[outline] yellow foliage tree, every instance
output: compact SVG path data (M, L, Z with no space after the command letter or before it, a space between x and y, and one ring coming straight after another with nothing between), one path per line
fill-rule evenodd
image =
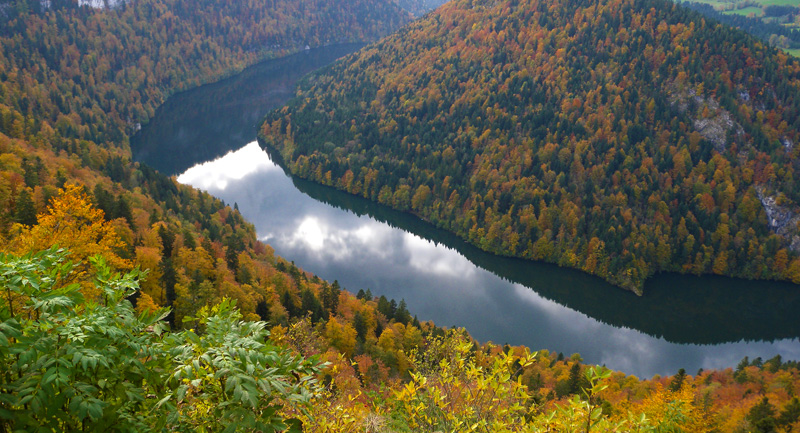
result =
M349 358L353 355L353 351L356 344L356 332L348 323L340 324L338 320L334 317L331 317L325 327L325 335L330 342L330 344Z
M659 426L664 431L674 431L678 429L687 433L711 431L714 426L710 425L706 412L696 403L693 388L684 385L680 390L673 391L660 387L649 395L645 400L633 407L633 412L643 415L648 420L650 425Z
M117 270L128 270L132 268L131 262L121 257L117 251L125 246L112 224L105 221L102 211L94 207L82 188L73 184L67 184L52 201L46 211L37 215L37 224L33 226L15 225L16 236L10 241L9 249L18 254L41 251L56 245L71 252L70 257L78 266L75 279L84 282L84 295L90 295L90 285L87 276L91 268L88 258L97 255L102 256L111 268Z
M156 311L160 308L147 293L140 292L140 296L136 304L136 312L139 314L147 313L151 313Z
M159 266L161 258L161 251L159 248L144 246L138 246L135 251L136 255L136 263L142 269L148 272L145 278L140 281L140 290L142 294L146 294L150 299L154 301L162 298L163 289L160 282L163 272Z

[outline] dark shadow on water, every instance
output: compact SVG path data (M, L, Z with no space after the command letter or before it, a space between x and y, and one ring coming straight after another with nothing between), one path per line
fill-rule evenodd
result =
M654 337L661 337L670 342L685 344L717 344L740 341L769 341L800 336L800 287L788 283L753 281L715 276L702 276L671 274L658 274L646 282L643 296L638 296L581 271L565 268L552 264L494 255L481 250L448 231L439 229L411 214L397 211L363 198L293 176L287 170L278 152L261 143L273 161L280 166L291 179L297 189L315 199L337 208L350 211L360 216L365 215L433 242L457 251L474 264L508 281L531 288L544 297L609 325L634 329Z
M476 265L506 280L532 289L542 296L612 326L631 328L652 336L683 344L717 344L726 342L772 340L800 337L800 287L791 284L768 282L757 282L710 276L657 275L646 283L643 296L639 297L582 272L550 264L496 256L482 251L449 232L437 228L413 216L343 192L290 176L297 189L320 202L361 215L365 215L457 251ZM178 174L198 163L212 160L254 140L258 124L267 112L283 104L293 94L296 81L304 75L358 49L361 45L351 44L316 49L256 65L231 78L173 96L157 110L152 122L130 140L134 158L167 174ZM275 152L269 152L274 162L283 167Z
M248 68L236 75L227 79L174 95L158 108L151 122L130 139L134 160L144 163L167 175L179 174L197 163L212 160L253 141L259 123L269 111L284 104L294 93L296 81L301 77L335 60L360 48L364 44L344 44L310 50L275 60L266 61ZM169 147L168 151L161 147Z

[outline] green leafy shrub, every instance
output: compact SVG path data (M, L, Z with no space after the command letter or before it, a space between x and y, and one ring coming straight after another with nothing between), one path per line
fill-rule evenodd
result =
M165 429L172 431L299 431L302 425L295 419L284 420L284 407L302 405L313 395L316 361L303 359L270 344L264 322L244 322L233 301L225 300L215 307L202 309L197 319L197 329L173 333L165 332L167 309L137 315L129 299L138 289L138 280L142 273L137 270L122 275L113 274L101 258L90 259L96 272L95 283L101 295L98 301L82 299L79 284L70 282L76 265L67 260L68 251L52 248L41 252L24 256L0 255L0 284L4 291L0 308L0 431L151 431Z

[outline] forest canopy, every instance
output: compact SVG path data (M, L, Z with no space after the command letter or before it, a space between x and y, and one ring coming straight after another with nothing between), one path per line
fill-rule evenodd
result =
M797 363L779 358L744 360L735 369L645 380L582 363L581 357L475 342L462 330L443 330L412 316L404 302L373 296L368 289L356 296L277 257L236 209L130 160L127 139L169 94L230 74L260 59L329 41L374 39L407 20L389 1L224 1L138 0L112 10L67 7L74 1L0 1L0 14L12 3L17 7L0 29L0 315L0 431L20 431L35 425L46 431L346 431L426 430L520 431L565 430L600 431L744 431L754 428L796 429L800 412ZM424 188L406 196L416 207L427 206L431 197ZM25 4L51 4L51 9L24 8Z
M536 0L455 0L355 55L307 78L288 107L271 113L261 127L264 144L277 148L293 173L416 214L492 253L553 262L587 271L622 287L640 292L645 278L663 271L800 281L798 214L800 191L794 178L798 165L800 118L800 63L736 29L707 21L697 13L663 0L540 1Z

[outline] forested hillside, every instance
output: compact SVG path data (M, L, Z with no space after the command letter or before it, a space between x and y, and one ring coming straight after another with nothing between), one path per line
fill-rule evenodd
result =
M800 415L798 367L795 362L746 360L734 370L644 380L581 363L580 357L474 342L462 331L441 329L418 320L399 302L361 291L356 296L301 270L256 240L255 231L234 208L129 160L128 137L169 94L230 73L261 58L331 41L375 38L407 19L392 6L377 2L267 1L266 5L253 2L138 0L113 10L78 9L70 2L50 2L54 9L27 8L18 0L0 41L0 332L0 431L155 431L495 431L675 431L795 429Z
M143 0L105 11L70 4L50 10L23 12L0 30L0 221L0 240L4 249L22 253L33 250L33 245L21 241L23 234L42 225L37 217L66 184L80 184L113 227L120 241L112 248L121 260L110 262L122 270L135 265L151 271L143 285L143 296L161 306L174 306L173 323L223 294L237 298L246 315L254 317L257 304L266 302L267 280L275 274L275 259L265 246L256 241L254 230L238 213L213 198L130 161L128 138L171 93L228 75L260 59L323 44L355 40L373 40L393 30L409 17L390 2L378 2L272 1L269 8L256 1L239 2L164 0ZM46 242L70 242L70 235L57 232L42 235L35 248L47 248Z
M800 63L738 30L708 22L695 12L663 0L540 1L536 0L455 0L360 53L307 79L288 107L269 115L261 130L264 142L279 149L293 173L418 215L491 252L553 262L582 269L637 292L647 277L659 271L706 273L800 282L797 229L800 189L795 181L800 121Z
M2 78L2 131L12 137L39 132L43 121L63 137L90 140L105 147L121 145L138 123L147 121L156 107L170 94L232 73L257 60L315 46L347 41L372 40L389 33L409 17L388 1L380 7L366 7L364 2L339 2L312 0L300 2L273 1L269 8L256 1L227 3L211 0L199 1L165 0L136 2L111 10L98 11L87 7L65 8L38 14L26 14L6 24L1 32L3 53L0 59ZM24 122L26 116L36 119L31 132ZM23 131L15 129L14 122L19 120Z
M186 330L172 330L163 320L166 310L134 309L128 299L138 291L140 271L115 274L103 254L87 259L53 247L23 256L0 254L0 361L5 368L0 376L0 431L63 431L150 432L154 431L319 432L362 431L380 433L420 431L478 432L742 432L788 432L800 429L800 371L797 363L777 356L768 360L744 358L735 369L688 374L682 369L673 376L643 380L601 367L584 365L578 353L568 357L543 350L532 354L527 348L475 343L463 330L444 330L409 321L408 313L388 302L361 292L357 298L342 291L337 298L328 298L331 287L322 292L324 307L305 302L316 298L304 289L302 315L293 315L289 327L245 319L230 298L199 309ZM52 214L68 208L85 216L98 213L71 189L53 202ZM295 267L298 287L310 283ZM101 223L91 225L94 229L112 228ZM330 316L319 320L317 308ZM101 236L107 242L112 235L112 229Z
M175 345L159 354L163 341L155 341L163 328L181 329L203 315L224 314L223 332L238 332L237 319L268 320L274 329L284 329L308 314L308 321L341 324L345 346L356 337L348 316L336 316L340 297L356 300L332 284L311 277L272 253L271 248L257 241L255 231L236 210L214 198L131 161L127 140L170 94L234 73L257 61L314 46L349 41L370 41L389 33L411 18L389 1L236 1L139 0L106 11L79 6L74 1L45 2L4 2L0 41L0 240L5 295L0 304L0 352L3 367L0 382L0 431L17 431L34 425L55 430L151 431L163 424L219 428L213 413L199 414L203 407L200 388L172 400L142 403L141 399L158 392L167 376L145 378L145 370L170 357L188 341L185 335L170 337ZM268 401L291 397L296 387L280 392L262 392L258 400L260 421L275 422L274 408ZM238 337L258 356L264 356L262 327L244 324ZM306 372L304 360L299 364L277 352L287 362L283 374ZM370 323L379 329L395 324L394 315L374 317ZM60 349L71 358L70 372L62 362L54 363ZM407 312L396 316L419 333ZM61 337L65 338L41 347L38 338ZM227 422L242 421L240 404ZM218 340L207 341L206 349L221 350ZM118 282L116 272L134 272ZM145 379L155 389L137 388ZM109 372L117 361L127 366ZM176 411L173 402L190 412ZM397 301L382 300L396 309Z

